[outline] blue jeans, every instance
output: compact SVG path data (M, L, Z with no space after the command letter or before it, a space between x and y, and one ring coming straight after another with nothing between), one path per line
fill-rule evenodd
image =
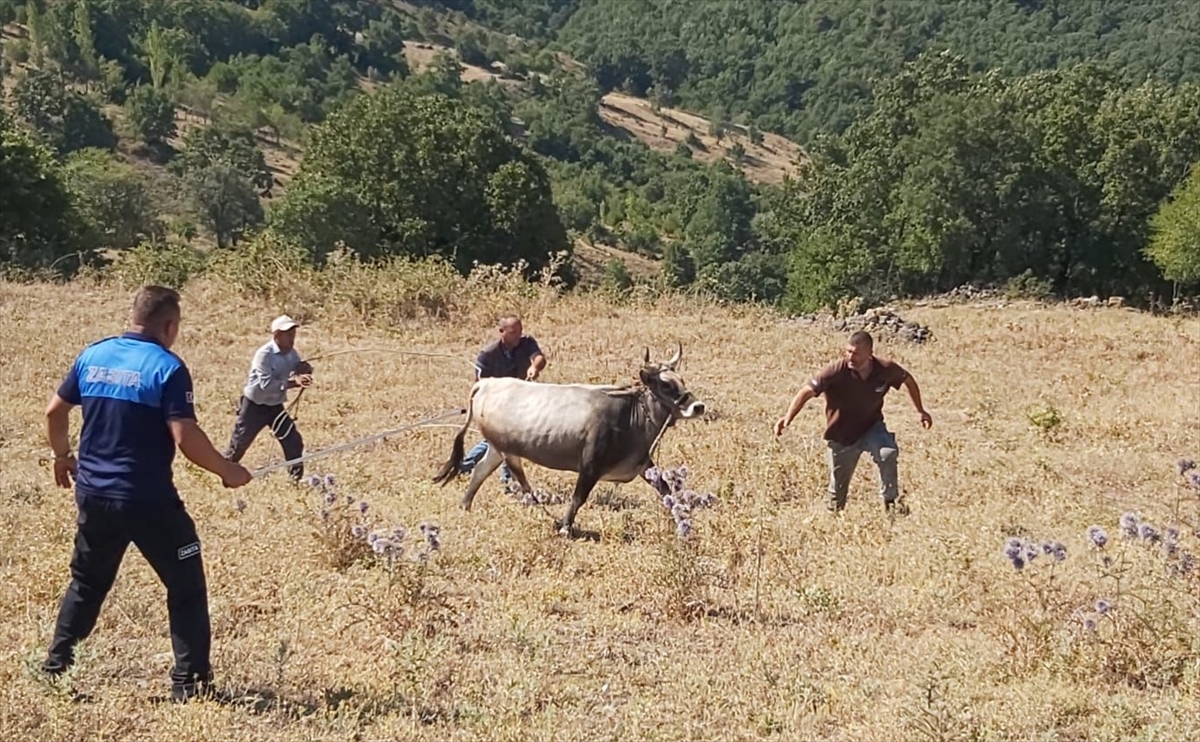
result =
M465 473L471 472L478 463L487 453L489 449L489 445L486 440L481 440L465 455L460 466L460 472ZM506 464L501 464L501 482L507 485L511 478L511 473Z
M868 452L879 469L880 485L880 494L885 504L895 503L899 495L897 462L898 448L894 435L882 421L875 423L854 445L846 446L833 441L827 441L828 452L827 457L830 472L828 508L837 512L845 507L850 483L862 453Z

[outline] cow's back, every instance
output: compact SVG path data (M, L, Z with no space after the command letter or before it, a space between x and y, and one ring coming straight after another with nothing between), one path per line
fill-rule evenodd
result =
M609 396L608 392L622 388L613 385L545 384L510 378L488 378L477 381L472 402L473 416L485 439L502 451L521 457L547 468L576 471L580 463L585 440L596 431L627 423L629 398Z

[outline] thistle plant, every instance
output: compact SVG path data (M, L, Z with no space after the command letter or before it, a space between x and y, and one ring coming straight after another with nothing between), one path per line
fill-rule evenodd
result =
M662 469L658 467L652 467L646 470L642 476L661 496L661 505L671 517L677 534L681 538L688 538L694 531L692 520L694 511L712 506L716 500L715 495L710 493L699 493L686 487L686 482L689 472L687 465L672 469Z
M1139 687L1158 687L1182 683L1184 667L1197 659L1192 640L1197 628L1195 616L1200 613L1195 582L1197 577L1196 559L1179 526L1160 527L1132 510L1120 515L1117 521L1119 537L1112 541L1103 527L1095 524L1087 530L1098 597L1074 611L1076 652L1100 676ZM1180 475L1191 471L1180 464Z
M1091 524L1082 534L1083 546L1069 551L1062 542L1011 537L1004 542L1001 553L1037 597L1038 610L1014 608L1013 620L1004 624L1012 651L1028 662L1043 665L1056 651L1067 653L1059 658L1070 671L1142 688L1183 683L1184 667L1200 658L1193 638L1200 629L1200 592L1195 537L1178 524L1178 508L1175 521L1159 522L1133 510L1120 513L1111 524ZM1197 465L1184 458L1175 468L1187 487L1200 493L1200 484L1190 481ZM1056 570L1062 568L1070 578L1056 582Z
M355 563L373 559L391 569L398 560L406 558L423 563L441 547L440 527L432 523L421 523L413 537L403 526L379 527L372 524L371 509L368 502L350 495L342 496L337 492L335 479L332 474L314 475L307 478L307 484L320 495L321 500L315 532L322 545L329 565L336 569L344 569Z
M314 533L319 543L324 547L322 552L328 565L333 569L342 570L368 557L372 550L364 540L368 526L366 515L369 510L368 504L350 495L343 497L337 491L335 477L331 474L322 475L314 474L307 478L306 483L320 498Z
M709 608L708 587L719 581L721 574L701 553L699 540L694 538L693 511L709 507L716 501L715 495L691 490L686 485L689 472L686 466L675 468L650 467L641 476L659 493L661 506L670 519L676 538L668 538L661 544L662 559L655 573L656 581L663 589L664 611L669 616L693 619L705 614Z

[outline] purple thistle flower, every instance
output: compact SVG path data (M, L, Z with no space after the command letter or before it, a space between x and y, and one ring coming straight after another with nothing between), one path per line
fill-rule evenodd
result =
M367 542L372 545L379 540L380 536L377 532L373 532L368 534L366 538Z
M1139 522L1137 516L1131 512L1126 512L1120 516L1119 523L1123 536L1130 539L1134 539L1138 538L1139 532Z
M1050 544L1051 548L1050 554L1052 555L1055 562L1062 562L1066 559L1067 553L1065 545L1059 542L1054 542Z
M1085 619L1083 623L1085 629L1089 631L1095 631L1097 628L1097 623L1094 618L1088 617L1090 618Z
M307 478L307 482L310 487L317 488L323 486L323 481L321 477L314 474Z
M351 534L354 538L359 539L365 538L367 534L367 530L366 527L360 524L355 524L351 529Z
M234 505L234 507L239 513L244 511L246 509L247 505L246 501L242 499L236 499Z
M1189 473L1188 478L1189 484L1194 490L1200 491L1200 471L1194 471Z
M406 531L401 527L396 527L392 529L392 539L398 542L403 541L406 535Z
M1140 523L1138 530L1138 537L1149 543L1157 543L1161 537L1157 530L1150 523Z
M665 472L657 467L649 467L643 474L643 478L661 495L667 495L671 493L671 488Z
M662 503L664 507L668 510L672 510L677 502L674 497L670 495L664 495L662 499Z
M358 510L359 508L360 513L365 515L369 507L368 503L365 501L360 501L358 505Z
M1112 609L1112 604L1108 601L1104 599L1098 599L1094 606L1097 613L1104 614L1108 613Z
M346 505L353 505L355 501L355 499L353 495L347 495Z
M1006 540L1004 550L1004 555L1011 560L1018 558L1021 554L1022 550L1022 542L1018 539L1013 537Z
M1024 552L1023 554L1025 561L1030 563L1037 559L1039 555L1039 552L1035 544L1030 543L1024 543Z
M1023 558L1019 554L1009 557L1013 567L1018 571L1022 570L1026 564Z
M1196 462L1190 459L1182 458L1177 461L1177 471L1181 476L1196 468Z
M1097 525L1094 525L1088 528L1087 533L1088 537L1097 548L1103 548L1106 544L1108 540L1108 535L1104 529Z
M384 554L387 550L391 548L392 544L390 540L378 536L371 544L373 551L377 554Z
M686 519L678 521L676 529L678 536L685 538L691 534L693 529L690 521Z
M440 549L440 527L433 524L421 524L420 529L424 536L430 550L433 551Z
M335 503L336 499L335 493L331 492L327 492L324 497L324 501L326 505L331 506Z
M324 483L326 487L331 488L335 487L336 481L334 475L330 474L326 474L324 478Z
M320 512L320 516L323 521L327 521L330 515L328 509L322 509Z

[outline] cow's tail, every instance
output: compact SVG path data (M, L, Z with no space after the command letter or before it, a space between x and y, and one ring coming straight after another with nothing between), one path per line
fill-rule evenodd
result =
M451 454L448 460L433 478L433 482L445 486L457 476L465 453L464 439L473 417L473 405L476 388L473 386L468 404L466 420L454 439Z

